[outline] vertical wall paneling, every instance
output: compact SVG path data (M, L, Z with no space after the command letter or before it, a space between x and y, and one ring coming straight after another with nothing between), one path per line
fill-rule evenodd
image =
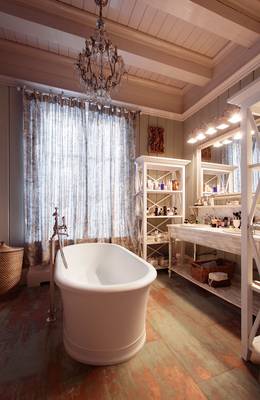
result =
M147 141L148 135L148 126L159 126L164 128L165 142L165 154L157 154L160 156L166 157L183 158L183 126L182 122L175 121L168 119L142 114L140 117L140 126L139 147L139 155L148 155L148 145Z
M4 87L0 86L0 240L9 243L9 92L8 87Z
M0 86L0 240L15 246L24 244L24 223L23 190L23 154L22 121L23 116L22 109L22 94L17 92L16 88L10 88L6 86Z
M24 242L24 207L23 184L23 120L22 97L22 93L17 91L16 88L10 88L10 130L10 163L9 161L10 169L10 197L9 201L10 215L10 232L9 230L10 238L10 243L15 246L21 246Z

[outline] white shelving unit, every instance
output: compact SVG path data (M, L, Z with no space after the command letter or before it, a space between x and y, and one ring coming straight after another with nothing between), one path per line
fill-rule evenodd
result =
M248 360L251 356L259 362L260 360L260 335L257 333L260 326L260 308L254 322L252 317L253 305L253 296L260 295L260 255L253 234L253 220L256 209L257 202L260 196L260 180L259 178L255 195L252 194L252 170L259 170L259 164L252 164L252 139L251 130L255 131L257 143L258 151L260 151L260 134L256 125L252 112L252 107L260 104L260 77L257 80L248 85L229 100L229 103L240 106L242 119L241 124L242 135L241 156L241 182L242 192L241 201L242 215L241 238L241 325L242 355L243 359ZM257 268L258 277L256 281L253 272L253 262L254 260Z
M136 194L138 214L139 246L139 254L146 260L148 257L165 255L166 251L168 252L167 224L172 223L183 223L185 216L185 167L191 162L187 160L149 156L141 156L136 159ZM177 215L154 215L155 209L165 207L172 209L177 206ZM178 180L179 184L179 190L174 190L170 187L161 190L157 188L158 184L162 182L169 185L174 180ZM148 179L155 186L154 190L148 187ZM153 235L157 230L161 236L159 239ZM163 268L169 268L166 264Z

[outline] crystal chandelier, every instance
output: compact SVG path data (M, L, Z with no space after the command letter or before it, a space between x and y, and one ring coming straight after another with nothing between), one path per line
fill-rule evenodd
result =
M117 54L117 47L112 44L106 33L104 20L102 18L102 10L107 4L109 0L95 0L96 5L99 6L99 17L97 20L95 33L85 41L85 48L79 53L76 65L80 75L80 80L89 100L103 103L111 101L111 91L120 84L122 76L126 73L123 58Z

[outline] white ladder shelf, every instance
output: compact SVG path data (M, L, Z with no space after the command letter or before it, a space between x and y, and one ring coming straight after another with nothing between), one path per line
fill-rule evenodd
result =
M254 227L253 222L258 200L260 196L260 178L258 181L256 192L254 198L252 194L252 171L259 169L259 164L253 164L252 159L252 136L251 131L254 130L256 135L256 144L260 153L260 134L252 113L252 106L260 102L260 78L250 84L230 99L229 103L240 106L242 119L241 124L242 133L241 156L241 185L242 189L241 204L242 215L241 236L241 301L242 305L241 310L241 326L242 356L243 360L250 360L260 362L260 333L258 333L260 328L260 309L258 312L254 322L252 315L252 301L254 295L260 296L260 255L253 236ZM254 280L253 275L253 265L255 261L259 280Z

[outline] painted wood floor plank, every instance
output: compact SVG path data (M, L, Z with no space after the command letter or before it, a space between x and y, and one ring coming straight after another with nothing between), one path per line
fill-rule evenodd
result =
M254 379L250 375L244 368L237 368L224 373L217 376L208 381L201 383L200 386L203 390L207 397L211 400L258 400L260 397L260 386L258 382Z
M240 314L232 307L213 296L194 288L179 277L169 280L166 274L160 274L153 287L148 307L147 324L147 343L140 353L127 363L109 367L93 367L84 365L73 360L66 354L62 341L62 315L59 294L57 290L58 320L54 325L47 325L45 321L48 304L48 287L42 287L34 289L20 288L0 300L0 400L7 400L151 400L188 400L225 399L259 400L258 391L260 387L257 381L259 370L251 365L242 363L240 357Z

